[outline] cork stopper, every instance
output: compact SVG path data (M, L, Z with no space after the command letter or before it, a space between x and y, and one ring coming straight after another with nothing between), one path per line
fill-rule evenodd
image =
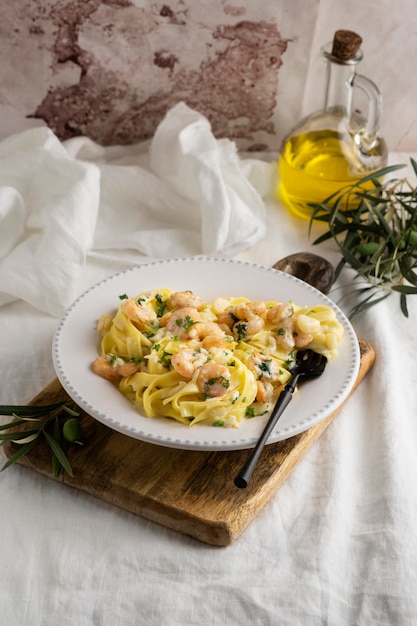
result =
M337 30L334 35L332 51L331 54L341 61L348 61L356 57L363 39L359 35L352 31L346 30Z

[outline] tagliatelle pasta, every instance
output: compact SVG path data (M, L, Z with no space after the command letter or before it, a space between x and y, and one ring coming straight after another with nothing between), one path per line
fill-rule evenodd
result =
M290 370L298 350L309 348L325 356L330 360L336 356L343 329L332 308L324 305L313 307L301 307L291 302L267 301L251 301L243 297L219 297L208 304L190 291L176 292L165 287L142 293L133 298L121 294L116 315L104 314L99 319L97 330L101 337L100 355L93 363L94 372L117 384L120 391L148 417L168 417L188 425L200 423L229 427L238 427L242 420L268 413L291 375Z

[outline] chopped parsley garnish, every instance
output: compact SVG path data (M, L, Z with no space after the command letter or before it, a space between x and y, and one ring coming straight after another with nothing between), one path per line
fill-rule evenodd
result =
M269 410L265 410L258 413L255 412L255 408L252 406L248 407L247 408L245 414L246 417L250 419L250 418L257 417L261 416L269 412L267 411Z
M219 384L227 390L230 386L230 380L229 380L222 376L218 376L220 377L214 377L208 380L204 385L204 390L206 393L206 399L212 396L209 393L210 388L215 384Z
M168 300L166 298L165 301L161 295L162 294L156 294L155 298L156 302L157 312L157 317L162 317L165 312L167 305Z
M125 293L126 294L119 295L119 299L122 300L128 299L128 295Z
M142 331L142 334L148 338L152 338L158 332L159 328L159 326L153 324L149 322L148 321L147 326L149 330L145 331Z
M244 339L247 335L247 324L243 322L240 323L235 325L235 328L237 332L237 339L240 340Z
M272 359L268 359L260 362L257 366L261 373L260 376L261 379L263 377L264 373L268 374L269 376L273 376L272 363Z
M292 350L291 350L286 361L285 360L285 365L287 369L294 363L295 359L294 353L294 349Z
M136 300L139 306L141 306L145 304L146 300L145 298L140 297Z
M172 354L165 351L164 351L159 361L164 367L169 368L171 364L171 360Z
M192 319L188 314L184 319L180 318L176 320L175 324L179 327L183 327L186 332L188 332L193 325L199 323L198 321L192 320Z
M199 323L199 322L192 320L190 316L187 315L184 321L183 327L187 332L194 324Z

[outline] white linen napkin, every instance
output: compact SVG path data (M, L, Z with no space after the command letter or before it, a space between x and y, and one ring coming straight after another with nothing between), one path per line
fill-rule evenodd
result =
M32 129L0 141L0 306L19 298L54 316L60 316L79 293L81 275L89 253L98 252L102 255L134 251L138 261L196 255L231 256L258 242L265 234L265 207L261 197L270 193L273 177L273 165L257 159L239 159L235 144L227 139L215 139L207 118L180 102L162 120L151 142L130 146L102 147L84 136L61 143L50 129L42 128Z

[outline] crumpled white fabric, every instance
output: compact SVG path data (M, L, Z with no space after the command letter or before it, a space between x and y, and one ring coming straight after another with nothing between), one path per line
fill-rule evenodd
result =
M255 244L265 236L265 207L261 196L270 193L274 166L263 161L239 158L234 142L227 139L215 139L207 118L180 102L162 120L150 144L104 148L85 137L60 142L49 128L36 128L8 138L0 143L0 306L19 298L52 315L60 316L79 293L81 277L88 253L94 252L135 251L138 261L198 255L229 256Z

